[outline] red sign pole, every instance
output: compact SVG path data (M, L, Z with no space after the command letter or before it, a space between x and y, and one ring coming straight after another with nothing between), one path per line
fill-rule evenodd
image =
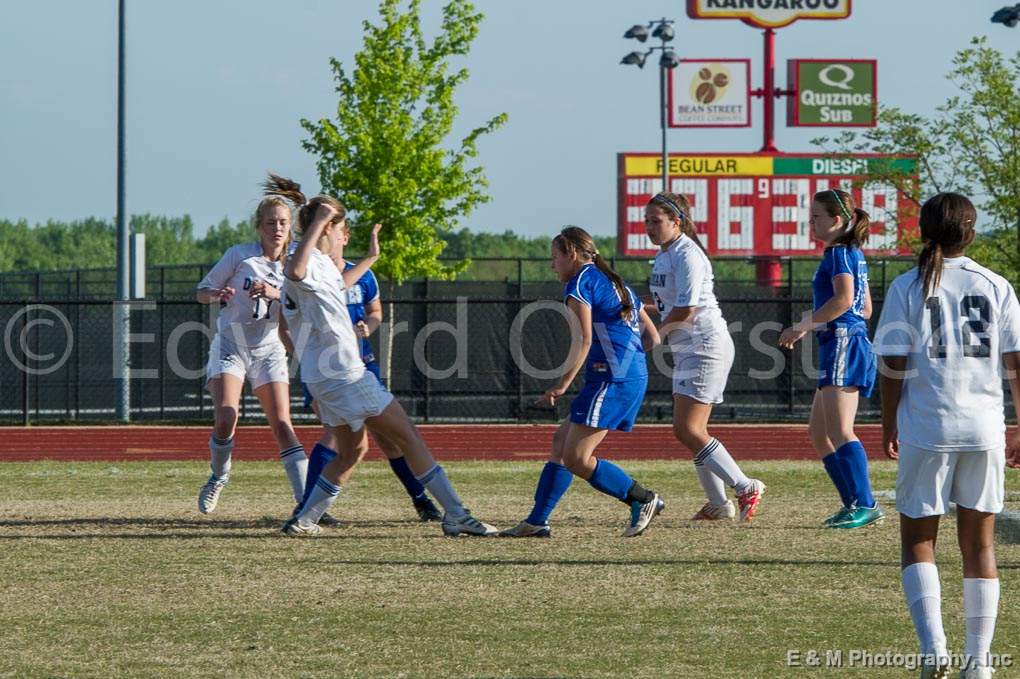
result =
M763 33L764 40L763 69L763 87L751 91L752 96L762 98L764 106L763 127L763 145L759 152L764 153L780 153L775 143L775 100L781 97L795 95L795 90L776 88L775 83L776 49L776 34L774 28L766 28Z

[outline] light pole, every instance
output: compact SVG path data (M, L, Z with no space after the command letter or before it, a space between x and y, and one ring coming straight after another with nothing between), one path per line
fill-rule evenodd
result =
M637 40L643 44L649 37L658 38L662 43L658 46L650 46L645 52L633 51L622 58L621 64L643 67L648 57L656 51L662 52L659 60L660 82L660 103L659 107L662 144L661 151L662 191L669 191L669 163L667 141L668 119L666 91L668 72L679 64L679 58L668 44L675 37L674 20L662 19L649 21L647 25L634 25L624 33L624 38Z
M114 367L116 414L118 420L126 422L130 420L130 345L129 341L130 321L128 302L130 297L129 284L130 271L129 267L130 255L129 229L125 204L125 105L125 0L118 0L118 77L117 88L118 94L117 117L117 184L116 193L117 253L117 301L114 305Z

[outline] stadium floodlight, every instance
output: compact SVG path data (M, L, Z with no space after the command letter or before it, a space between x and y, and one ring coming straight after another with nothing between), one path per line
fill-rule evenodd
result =
M622 58L620 63L626 65L636 65L640 68L643 68L648 54L634 51L628 54Z
M676 53L671 50L664 50L659 61L660 67L667 69L672 69L677 67L680 63L680 59Z
M648 39L649 35L648 29L642 25L635 25L626 31L623 37L629 39L633 38L643 43Z
M660 39L664 42L668 42L673 40L675 36L675 32L673 26L664 20L657 25L652 34L652 37Z
M995 12L991 18L991 23L1000 23L1008 27L1015 27L1020 21L1020 4L1004 7Z

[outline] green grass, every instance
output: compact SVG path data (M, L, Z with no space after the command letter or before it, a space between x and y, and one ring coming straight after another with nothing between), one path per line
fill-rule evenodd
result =
M753 526L693 525L685 521L701 503L690 462L643 462L624 465L643 483L664 495L669 506L644 537L620 539L627 513L624 507L577 482L555 513L553 540L443 539L437 525L420 525L385 463L369 463L360 469L333 512L350 523L312 539L285 539L277 530L291 508L282 471L278 464L238 462L216 514L204 518L194 509L196 493L208 472L202 463L0 464L0 675L22 677L771 677L804 676L913 677L906 669L793 669L786 667L787 649L914 653L916 639L900 593L897 520L868 531L838 532L816 528L835 507L834 494L818 463L748 463L745 469L770 484L761 515ZM458 463L446 465L451 477L476 515L503 528L527 514L540 463ZM1019 545L999 547L1003 601L994 651L1020 657ZM959 649L963 639L961 568L951 520L940 543L946 627L951 644ZM884 462L873 466L876 489L893 488L895 468ZM1019 475L1011 471L1007 483L1014 488ZM1006 669L996 676L1006 679L1018 670Z

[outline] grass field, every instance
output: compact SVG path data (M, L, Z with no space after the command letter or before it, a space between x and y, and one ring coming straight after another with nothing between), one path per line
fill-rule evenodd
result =
M629 462L628 470L667 499L667 510L640 539L621 539L627 509L577 482L556 512L552 540L444 539L436 525L420 525L385 463L367 463L360 469L333 512L349 522L314 539L286 539L277 531L291 506L279 464L241 461L215 515L203 517L194 509L195 494L209 472L199 463L12 463L0 465L0 675L22 677L796 677L800 676L915 677L905 669L789 668L787 650L915 652L915 638L899 587L897 520L867 531L839 532L816 528L834 508L834 493L817 462L763 462L744 465L770 485L762 511L754 526L692 525L686 520L701 504L690 462ZM503 528L527 514L540 462L447 464L451 477L476 515ZM1003 599L994 651L1020 657L1020 545L999 547ZM944 610L950 645L962 652L963 630L961 572L952 522L947 520L941 542ZM879 462L872 468L877 490L893 488L895 467ZM996 679L1020 676L1020 668L1001 669ZM1020 474L1009 472L1006 489L1015 491Z

